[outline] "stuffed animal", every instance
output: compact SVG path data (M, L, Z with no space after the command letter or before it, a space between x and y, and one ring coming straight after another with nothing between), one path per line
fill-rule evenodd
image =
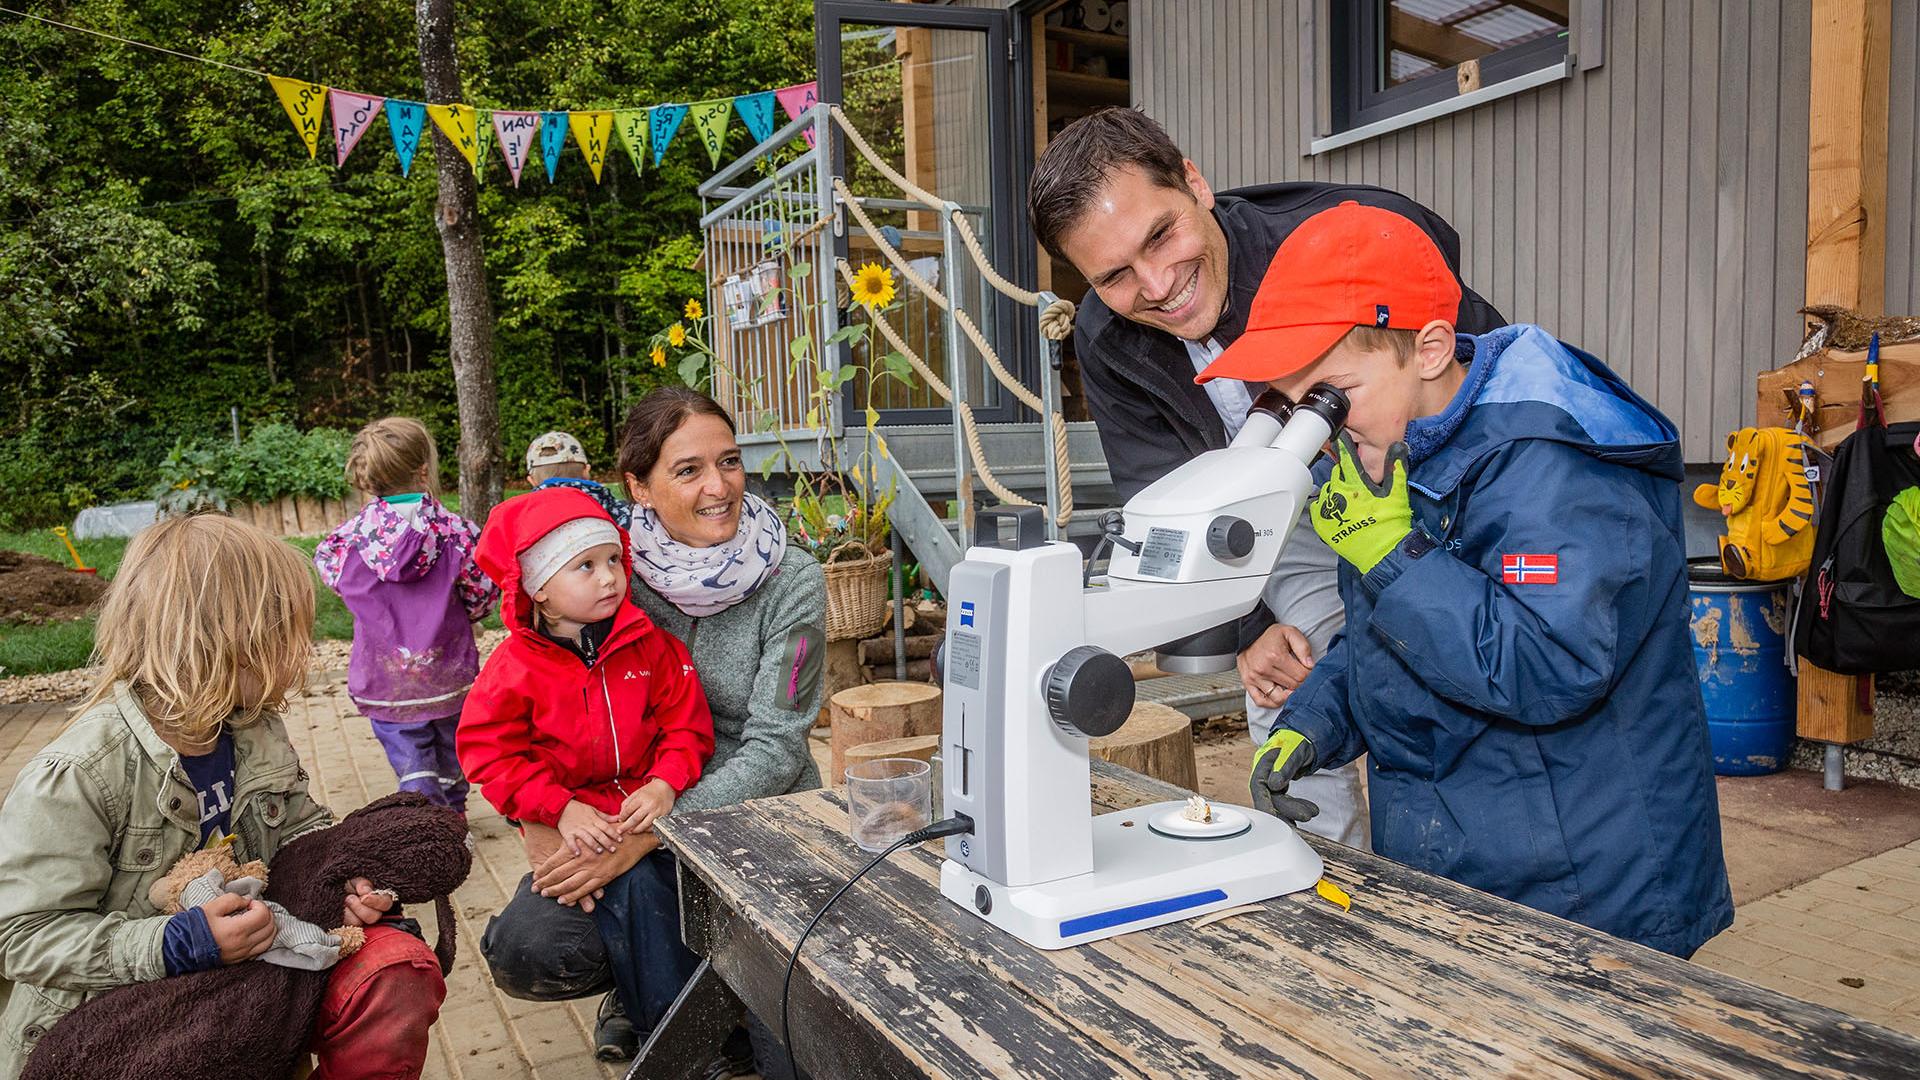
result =
M199 1075L290 1079L303 1064L329 973L271 964L242 963L118 988L92 998L51 1027L27 1059L22 1080L130 1080ZM363 876L408 904L434 902L438 936L435 952L443 972L451 970L455 953L455 919L448 898L471 870L472 848L463 817L412 792L399 792L371 803L330 827L295 838L278 851L264 897L317 928L342 918L346 881Z
M1814 508L1806 473L1803 437L1782 427L1743 428L1728 435L1728 456L1718 484L1703 484L1696 488L1693 501L1706 509L1717 509L1725 516L1727 532L1719 541L1723 569L1734 578L1758 581L1773 581L1799 577L1805 573L1812 557Z
M223 893L235 893L253 900L260 899L267 885L268 873L264 863L257 860L238 866L232 856L229 843L189 852L149 888L149 900L161 912L169 915L204 904ZM341 926L330 932L295 917L274 901L266 901L277 927L274 942L258 959L273 964L322 971L359 949L364 942L364 930L357 926Z

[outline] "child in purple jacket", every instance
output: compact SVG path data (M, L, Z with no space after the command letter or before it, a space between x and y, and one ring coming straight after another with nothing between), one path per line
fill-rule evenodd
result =
M432 494L438 467L436 444L419 420L390 416L367 425L353 439L345 466L349 483L369 499L360 513L340 526L317 547L314 562L324 582L338 592L355 621L348 680L349 696L369 719L404 790L415 791L464 813L468 785L455 754L455 731L466 696L480 667L471 624L487 617L500 592L473 560L479 527L446 509Z

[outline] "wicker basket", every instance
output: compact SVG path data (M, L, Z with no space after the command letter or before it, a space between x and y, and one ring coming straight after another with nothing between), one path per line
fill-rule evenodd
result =
M885 625L890 594L887 577L894 558L889 550L876 555L860 542L850 542L835 549L828 557L824 567L828 599L826 637L828 641L857 640L870 637Z

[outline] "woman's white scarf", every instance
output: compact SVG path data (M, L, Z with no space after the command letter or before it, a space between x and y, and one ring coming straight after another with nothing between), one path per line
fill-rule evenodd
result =
M738 531L730 541L710 547L692 547L671 538L652 509L635 508L630 529L633 564L644 583L688 616L703 617L716 614L752 596L773 574L784 556L787 530L777 511L762 498L747 492L742 501Z

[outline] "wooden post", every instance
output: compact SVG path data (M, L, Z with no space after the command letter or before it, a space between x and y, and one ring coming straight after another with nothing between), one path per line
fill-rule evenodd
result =
M1811 38L1810 125L1806 291L1807 304L1836 304L1874 315L1884 311L1888 139L1890 0L1814 0ZM1872 735L1871 686L1802 662L1798 684L1798 735L1831 743L1851 743ZM1762 401L1756 416L1768 415L1769 402Z
M1113 734L1091 739L1088 750L1093 757L1151 776L1190 791L1197 789L1198 778L1191 719L1176 709L1162 704L1142 702L1135 705L1126 722Z

